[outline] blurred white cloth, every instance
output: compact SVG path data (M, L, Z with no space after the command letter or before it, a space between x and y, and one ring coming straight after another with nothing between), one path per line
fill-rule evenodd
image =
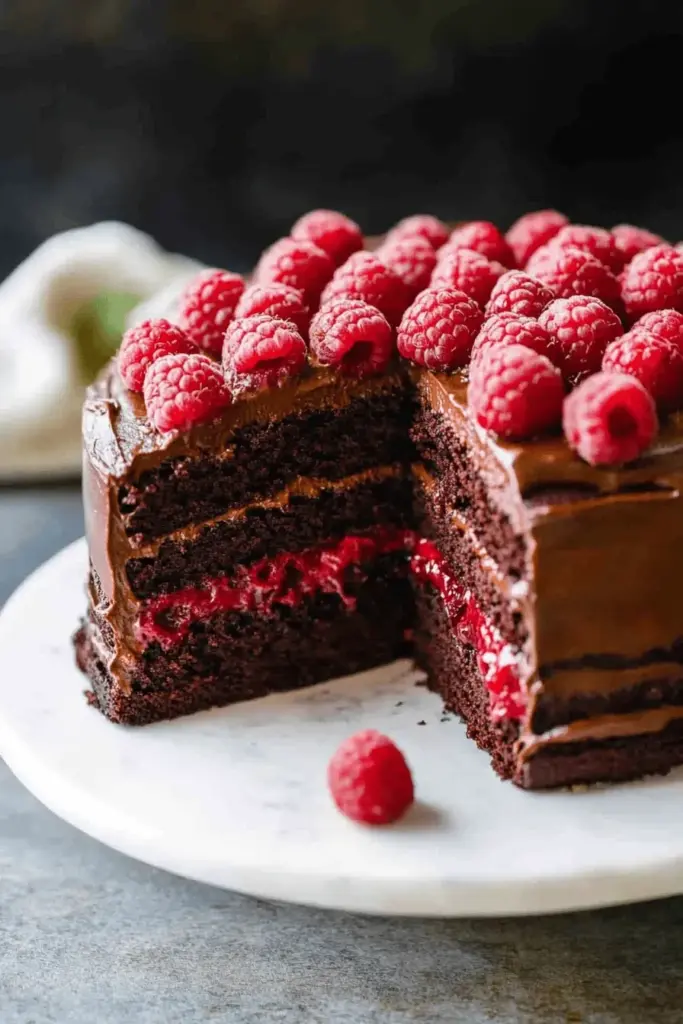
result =
M59 478L79 473L81 456L80 425L84 380L83 359L73 335L74 318L88 303L107 293L130 294L143 302L157 293L178 295L186 281L202 266L191 259L163 251L152 238L123 223L105 222L55 235L33 252L0 286L0 481Z

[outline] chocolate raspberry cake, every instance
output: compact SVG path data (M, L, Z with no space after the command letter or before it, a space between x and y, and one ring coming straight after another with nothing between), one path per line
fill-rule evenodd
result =
M118 356L88 393L84 410L84 494L90 562L88 615L76 638L77 657L92 686L92 700L113 722L143 724L360 671L406 655L414 658L447 708L459 714L500 775L530 789L639 777L683 762L683 413L683 254L654 234L625 224L608 230L571 224L555 210L528 214L504 235L488 221L449 228L431 216L410 217L373 244L342 214L315 210L264 254L250 282L226 271L207 271L190 284L174 320L144 321L126 333Z

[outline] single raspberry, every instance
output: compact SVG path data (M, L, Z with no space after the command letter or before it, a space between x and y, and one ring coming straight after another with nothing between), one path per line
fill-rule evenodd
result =
M161 357L152 363L145 376L143 391L148 419L159 431L185 430L195 424L212 418L230 403L231 395L217 364L206 355L176 353Z
M385 243L376 250L375 255L401 278L413 297L427 287L436 264L436 253L427 240L420 236L411 236L396 240L392 243Z
M289 238L284 238L277 241L263 253L254 273L254 282L260 284L283 284L297 289L302 293L307 304L313 309L316 305L323 289L334 273L334 263L328 254L311 242Z
M439 258L431 280L431 287L450 287L464 292L483 308L486 304L496 282L504 271L503 267L491 262L480 254L468 249L459 249L449 253L443 259Z
M623 334L623 326L617 314L601 300L591 296L575 295L567 298L557 299L548 305L539 318L539 322L547 331L551 340L550 358L560 369L568 381L575 382L599 370L605 350L608 344Z
M436 250L445 244L449 236L449 229L444 223L434 216L426 214L418 214L406 218L398 222L387 234L385 242L391 244L396 241L408 237L421 236Z
M628 264L637 254L655 246L666 243L664 239L646 229L627 224L619 224L612 228L611 233L618 251L621 256L622 266Z
M683 404L683 352L674 345L642 329L634 329L610 344L603 355L602 370L625 373L635 377L646 389L660 409L665 412L680 408Z
M683 309L683 255L674 248L666 245L657 245L636 255L625 269L622 282L622 297L627 314L632 320L647 312L669 308Z
M246 288L235 310L235 320L255 315L266 315L292 321L303 338L307 336L310 314L301 292L294 288L284 285L261 285L255 284Z
M551 340L546 330L535 319L514 313L502 313L493 315L485 320L474 342L471 354L472 361L479 358L492 345L521 345L538 353L553 361Z
M397 324L410 299L409 293L401 278L382 262L375 254L363 251L355 253L337 270L323 292L320 303L321 307L338 298L348 298L360 300L380 310L392 326Z
M340 265L354 252L363 248L364 241L362 231L356 223L342 213L330 210L321 209L309 212L297 220L291 230L291 236L294 240L311 242L328 254L336 266Z
M188 354L198 351L186 332L164 319L150 319L142 322L124 333L118 355L118 364L120 375L126 387L135 392L142 392L146 370L155 360L163 356L175 353L184 353Z
M625 463L634 460L649 446L657 433L657 417L654 401L644 386L635 377L620 373L601 371L586 379L565 398L563 413L564 432L569 445L590 465L608 465Z
M519 218L508 230L505 237L513 253L517 267L525 267L532 254L539 248L547 243L569 222L567 217L556 210L548 209L528 213Z
M181 324L198 347L214 355L221 355L223 337L228 324L233 318L237 304L245 288L245 283L241 275L221 270L208 270L202 272L191 281L184 294L179 312L179 319Z
M552 245L564 248L571 247L588 252L616 274L623 268L623 261L611 233L603 228L593 226L577 224L567 224L552 238Z
M670 343L683 352L683 313L672 309L665 309L645 314L635 322L632 331L644 331Z
M422 292L405 312L398 329L397 340L398 351L405 358L434 370L453 370L465 365L469 357L474 339L483 319L481 310L475 301L457 289L444 287L438 288L433 287Z
M534 437L556 427L561 420L564 389L561 374L546 357L519 344L505 345L492 344L472 363L468 393L468 403L478 423L502 437L513 440L522 440Z
M537 318L543 310L555 297L553 292L541 282L532 277L523 271L513 270L503 274L495 284L485 311L487 316L497 313L509 312Z
M315 361L320 365L337 367L346 375L358 378L383 372L390 362L394 347L392 328L383 314L377 309L360 300L352 299L337 299L321 308L311 321L310 332L310 345Z
M572 295L593 296L599 298L617 311L621 310L620 287L617 278L598 260L588 252L571 247L556 246L551 242L534 253L527 265L527 273L537 278L554 292L558 298L565 298Z
M501 232L491 221L471 221L455 228L451 233L448 241L439 254L440 259L452 251L463 248L478 252L489 260L498 262L507 268L516 266L513 253L508 243Z
M234 320L226 331L223 350L223 368L226 379L235 395L250 391L281 386L287 379L298 374L306 362L306 343L291 322L268 315L254 315L240 320Z
M340 811L351 820L364 824L375 825L388 824L397 820L406 812L414 800L414 786L410 769L403 754L391 739L372 729L368 729L353 735L344 741L330 760L327 771L328 784L333 800Z

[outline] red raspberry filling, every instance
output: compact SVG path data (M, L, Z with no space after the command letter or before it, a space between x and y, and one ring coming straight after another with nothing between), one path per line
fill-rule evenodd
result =
M310 323L310 347L315 360L320 365L337 366L343 374L358 378L383 372L389 365L394 349L392 329L387 320L379 310L359 300L339 299L321 308Z
M403 754L390 738L374 730L369 729L353 735L343 742L329 762L327 773L328 786L335 804L345 816L358 823L372 825L382 825L391 823L403 816L414 800L414 787L411 772Z
M387 234L385 241L388 245L401 239L419 236L425 239L436 251L447 242L449 235L449 228L444 223L434 216L426 214L418 214L402 219Z
M166 649L186 637L193 623L221 612L241 612L263 616L272 615L277 605L295 607L309 596L321 592L337 595L349 611L355 608L355 598L349 588L349 579L357 583L365 578L364 568L384 554L405 552L410 570L417 583L434 587L443 599L450 622L460 639L474 649L482 677L489 691L491 717L495 720L523 718L526 703L517 665L517 653L482 612L471 591L460 584L444 558L433 543L408 530L380 528L370 535L348 536L337 543L296 553L282 553L236 569L233 575L207 579L202 586L186 588L145 601L138 616L136 632L141 643L159 642Z
M254 282L263 285L281 284L298 289L311 309L317 305L322 290L333 275L335 266L333 261L328 254L310 241L284 238L277 241L263 253L254 273Z
M307 337L310 313L300 290L284 285L254 285L246 288L235 309L235 319L240 319L255 315L265 315L291 321L303 337Z
M673 344L642 329L635 329L613 342L606 349L602 363L603 370L629 374L638 380L653 398L658 408L665 412L683 407L683 352Z
M650 444L657 433L657 417L654 401L645 388L635 377L616 372L599 372L583 381L565 400L563 414L564 432L569 445L590 465L615 465L634 461Z
M523 271L513 270L505 273L500 277L494 286L485 310L486 315L490 316L497 313L516 313L524 316L537 318L545 308L555 297L554 293L544 284Z
M373 253L365 252L356 252L336 272L324 290L320 302L321 307L341 298L359 300L379 310L386 318L392 326L396 325L409 302L410 294L402 280Z
M185 430L196 424L214 418L231 402L231 394L216 363L206 355L177 353L161 357L150 365L145 376L143 391L148 420L160 431Z
M525 267L529 259L536 250L550 241L568 222L568 218L563 214L555 210L548 209L528 213L519 218L509 229L505 237L513 253L516 265L520 267Z
M507 268L516 266L514 254L500 230L490 221L471 221L455 228L452 232L447 243L439 253L439 259L445 258L449 254L459 249L466 249L477 252L490 261L497 261Z
M220 356L224 333L235 312L236 307L245 287L245 283L241 275L221 270L208 270L201 273L191 281L186 290L179 311L179 320L189 336L199 348L215 356Z
M464 248L452 250L443 256L439 253L438 261L431 280L431 288L450 287L463 292L475 301L483 309L489 299L495 284L504 271L502 265L489 261L479 253Z
M564 391L561 373L547 358L519 344L503 345L492 344L472 363L468 391L468 403L476 420L482 427L510 440L522 440L538 436L558 426L561 420Z
M599 299L588 296L572 296L568 298L554 300L541 314L539 322L546 330L551 340L549 357L561 370L567 381L576 382L599 369L607 345L623 333L622 321L611 308Z
M386 243L376 250L376 256L402 279L412 298L429 285L431 275L436 265L437 256L433 248L427 240L420 236L409 236L390 243Z
M398 329L397 345L400 355L413 362L433 370L453 370L465 365L470 355L474 338L482 322L482 313L476 302L457 289L432 287L420 294L405 312Z
M474 342L471 354L472 363L493 345L505 345L518 344L528 348L553 361L551 339L547 332L535 319L512 313L494 314L485 320Z
M224 373L234 395L240 395L246 392L282 386L288 379L297 375L305 365L307 349L304 340L291 322L264 315L257 315L233 322L226 332L223 351L223 367Z
M330 210L318 209L307 213L297 220L291 231L291 237L296 240L311 242L327 253L337 267L341 264L354 252L363 248L364 242L362 231L356 223L340 212Z
M147 369L157 359L166 355L182 353L189 354L198 350L185 331L163 319L147 320L128 330L123 336L117 358L120 375L126 387L135 392L142 392Z

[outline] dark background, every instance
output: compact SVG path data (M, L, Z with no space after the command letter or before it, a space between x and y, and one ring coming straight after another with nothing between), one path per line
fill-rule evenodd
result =
M680 104L683 49L683 4L605 0L305 0L16 0L0 5L0 271L4 272L52 232L103 218L122 218L153 233L163 244L212 262L244 269L267 242L287 230L293 219L310 206L323 205L345 209L369 231L381 230L404 213L425 210L452 218L487 217L506 225L526 208L553 205L580 221L610 224L621 219L643 223L675 240L683 233L683 212L678 201L682 154Z

